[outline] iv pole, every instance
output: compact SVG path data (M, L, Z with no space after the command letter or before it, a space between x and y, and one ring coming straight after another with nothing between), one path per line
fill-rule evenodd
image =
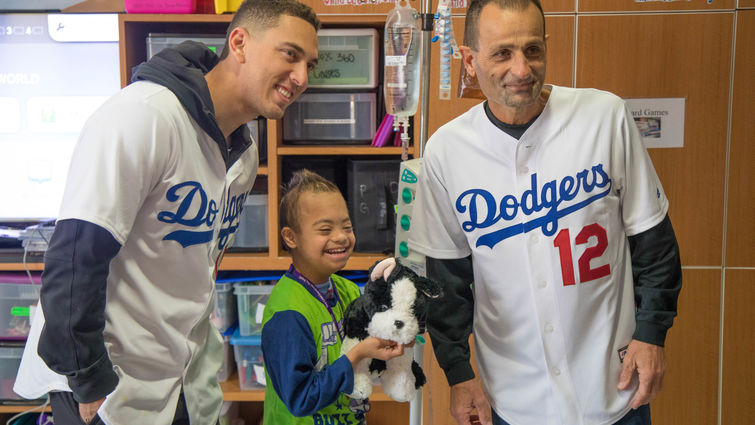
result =
M417 157L422 158L424 151L424 147L428 137L428 122L429 100L430 70L431 42L434 21L434 17L431 11L431 0L420 0L422 28L422 36L421 41L422 45L421 66L420 129L418 151Z
M421 43L422 49L420 75L421 73L420 112L419 116L420 120L419 137L416 158L420 158L423 156L425 144L428 137L429 86L430 84L430 66L431 40L434 21L434 17L431 11L431 0L420 0L422 34ZM409 425L422 425L423 421L423 391L421 387L417 392L415 399L410 402ZM424 367L424 352L425 344L415 344L414 348L414 357L420 367Z

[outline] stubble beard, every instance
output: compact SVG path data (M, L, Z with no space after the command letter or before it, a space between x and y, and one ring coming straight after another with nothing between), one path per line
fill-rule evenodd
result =
M542 81L536 81L533 85L528 97L523 97L519 94L513 94L508 92L504 85L503 92L503 104L510 108L520 109L528 107L536 103L537 102L543 87Z

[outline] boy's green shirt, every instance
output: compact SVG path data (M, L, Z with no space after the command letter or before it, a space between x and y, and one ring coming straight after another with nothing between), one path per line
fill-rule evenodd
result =
M300 283L284 275L276 284L265 306L262 323L263 329L266 323L278 312L293 310L302 314L310 326L318 354L315 368L318 372L340 357L341 342L331 316L326 307ZM293 416L274 390L266 368L265 372L267 385L265 393L263 425L304 425L347 424L357 425L364 423L364 400L354 400L341 393L336 402L307 417L297 417ZM332 310L341 327L345 308L360 295L359 289L353 282L333 274L331 279L341 299L343 308L337 304Z

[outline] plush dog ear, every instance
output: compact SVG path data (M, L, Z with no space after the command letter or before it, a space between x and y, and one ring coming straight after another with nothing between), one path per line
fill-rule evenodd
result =
M375 281L381 278L387 281L391 273L397 265L396 259L392 257L391 258L387 258L375 264L370 270L370 280Z
M442 290L440 285L435 281L431 279L420 277L414 282L416 288L426 296L433 299L438 298L442 295Z
M368 337L367 328L372 314L374 314L374 307L372 307L369 297L362 295L346 307L343 320L344 330L346 337L362 340Z

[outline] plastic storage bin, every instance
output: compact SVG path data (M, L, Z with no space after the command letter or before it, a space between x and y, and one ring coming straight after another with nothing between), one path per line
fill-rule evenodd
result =
M309 87L316 88L357 89L372 89L377 86L378 40L378 32L372 28L362 29L322 29L318 31L318 43L319 61L317 66L309 74Z
M214 309L210 319L211 321L222 334L233 325L237 319L237 303L233 293L233 282L216 282L216 292L214 302Z
M235 234L235 238L232 247L253 250L264 251L268 249L269 228L268 223L268 199L267 194L252 194L247 196L239 220L239 224Z
M124 0L124 8L127 13L163 13L188 14L196 12L196 0Z
M261 325L265 305L269 296L272 291L273 285L247 285L237 284L234 291L237 297L238 306L239 334L242 336L248 336L259 335L261 331Z
M25 339L28 335L30 328L31 307L36 307L39 297L41 285L32 284L8 283L0 283L0 339Z
M376 125L376 93L305 93L290 105L283 120L283 143L304 144L321 144L325 143L356 144L369 143L375 135Z
M240 390L253 390L265 387L265 379L264 364L261 346L261 338L259 335L251 336L242 336L237 330L231 338L230 342L233 347L239 381Z
M187 40L191 40L203 43L212 50L219 56L222 52L225 45L225 34L216 35L200 34L175 34L153 33L149 33L146 40L147 44L147 59L151 58L153 55L166 48L175 46Z
M12 388L15 382L16 375L20 364L24 348L22 343L5 343L0 346L0 400L6 401L13 400L24 400L13 391Z

